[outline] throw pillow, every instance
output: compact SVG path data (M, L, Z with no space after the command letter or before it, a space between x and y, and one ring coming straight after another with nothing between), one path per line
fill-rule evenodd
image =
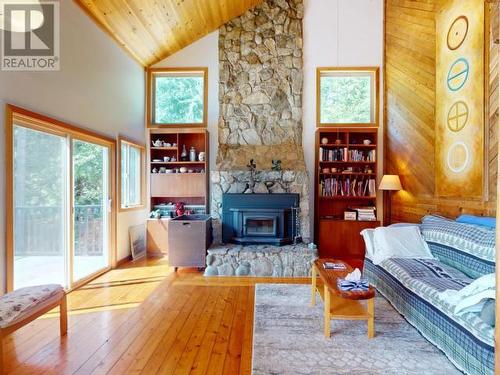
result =
M377 265L389 258L405 258L428 259L434 259L427 244L423 239L418 226L405 226L403 227L379 227L374 230L374 248L373 263Z

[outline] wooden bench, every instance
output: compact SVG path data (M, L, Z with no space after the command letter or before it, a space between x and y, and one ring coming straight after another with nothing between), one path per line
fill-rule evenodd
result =
M53 284L22 288L10 293L8 293L0 297L0 374L3 374L3 338L13 332L58 306L60 309L60 331L61 337L67 333L67 313L66 294L62 286Z

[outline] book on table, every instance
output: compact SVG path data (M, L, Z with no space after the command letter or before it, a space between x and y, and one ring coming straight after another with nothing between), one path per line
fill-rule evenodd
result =
M339 270L345 270L346 268L345 264L341 263L329 262L324 262L323 265L324 269Z

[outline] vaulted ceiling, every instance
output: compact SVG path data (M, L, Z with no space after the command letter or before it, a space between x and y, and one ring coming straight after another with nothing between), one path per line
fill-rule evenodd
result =
M149 66L167 57L220 27L229 20L242 14L261 2L263 0L74 0L77 4L136 59L142 66Z

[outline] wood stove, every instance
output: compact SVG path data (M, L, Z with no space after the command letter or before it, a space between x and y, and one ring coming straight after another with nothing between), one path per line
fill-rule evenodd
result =
M230 242L242 244L266 244L283 245L291 243L298 240L297 223L298 217L297 213L299 198L299 194L223 194L222 218L223 232L223 242Z

